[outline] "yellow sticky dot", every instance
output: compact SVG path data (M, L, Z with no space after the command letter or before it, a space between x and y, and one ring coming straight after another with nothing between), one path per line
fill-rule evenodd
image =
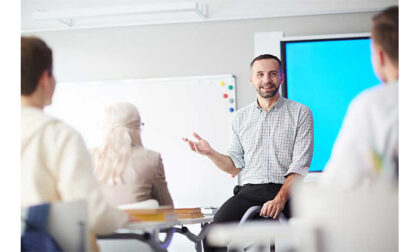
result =
M220 86L224 86L225 84L225 82L224 81L220 81L219 85L220 83Z

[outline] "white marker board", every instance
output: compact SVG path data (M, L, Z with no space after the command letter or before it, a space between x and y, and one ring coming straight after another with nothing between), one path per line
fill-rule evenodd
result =
M210 76L125 80L97 82L58 83L52 105L46 108L46 113L63 120L80 132L89 148L96 147L102 138L101 124L105 107L113 102L122 101L133 103L139 109L142 120L145 125L142 135L142 140L145 147L161 153L165 169L169 189L175 202L176 207L199 206L219 206L232 195L232 191L237 179L220 170L207 158L191 151L186 143L182 141L182 137L192 138L192 132L196 132L209 142L218 151L225 153L230 144L231 136L231 121L233 114L232 110L236 111L235 78L231 75L216 75Z

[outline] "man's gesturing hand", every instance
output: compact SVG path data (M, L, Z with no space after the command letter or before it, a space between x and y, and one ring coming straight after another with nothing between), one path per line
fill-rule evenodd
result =
M193 151L206 156L210 154L212 150L208 142L200 137L197 133L194 132L193 135L198 141L199 142L194 142L186 138L183 138L183 141L187 142L189 145L192 151Z
M278 199L274 199L270 201L265 202L260 212L260 216L266 216L276 219L278 218L281 211L283 210L286 203L286 201Z

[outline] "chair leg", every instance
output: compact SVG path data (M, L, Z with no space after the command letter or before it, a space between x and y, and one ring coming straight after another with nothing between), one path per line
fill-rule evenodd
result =
M270 252L275 252L275 241L273 240L274 241L270 241Z

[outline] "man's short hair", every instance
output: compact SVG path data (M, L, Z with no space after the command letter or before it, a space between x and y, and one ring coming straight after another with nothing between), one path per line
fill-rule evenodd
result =
M52 51L45 42L38 38L34 37L21 37L21 95L30 95L36 90L38 83L39 79L44 71L47 70L50 75L52 75Z
M250 68L252 69L254 62L265 59L272 59L276 60L279 66L280 72L282 72L282 64L281 60L277 57L273 55L269 54L264 54L260 55L253 59L250 64Z
M399 23L398 19L399 13L398 6L393 6L384 10L377 14L373 17L372 36L374 42L381 46L390 58L394 64L398 65L398 54L399 29L398 27Z

